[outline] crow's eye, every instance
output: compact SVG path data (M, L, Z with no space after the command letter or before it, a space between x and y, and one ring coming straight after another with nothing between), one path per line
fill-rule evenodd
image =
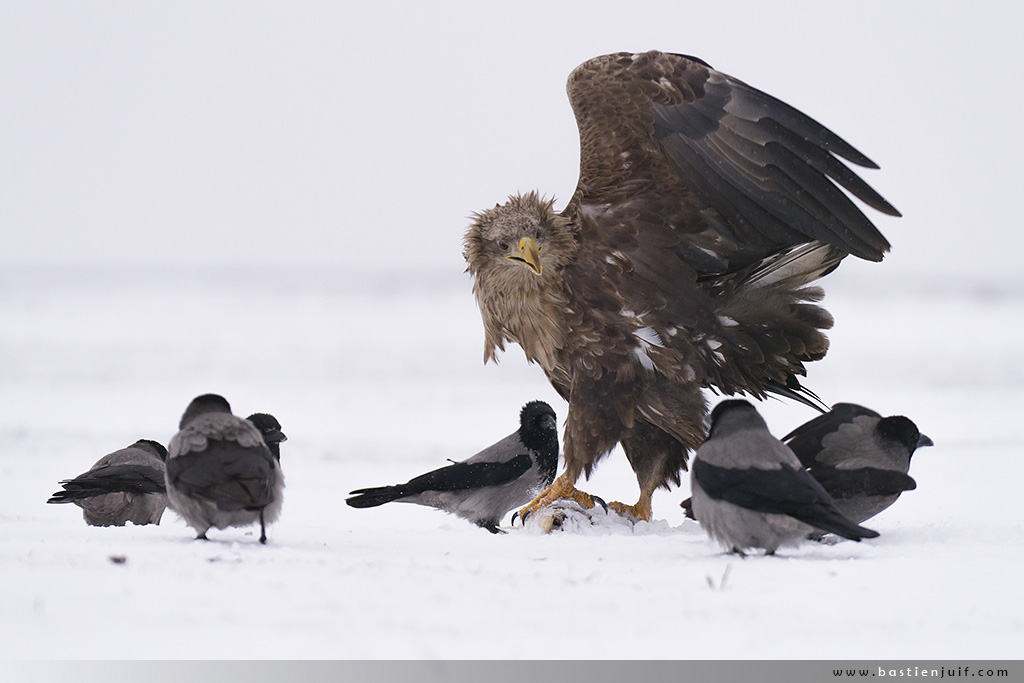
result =
M504 251L508 251L509 249L509 245L508 243L503 241L498 241L498 246Z

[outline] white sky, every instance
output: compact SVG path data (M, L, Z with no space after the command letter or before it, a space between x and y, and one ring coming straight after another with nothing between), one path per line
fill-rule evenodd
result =
M659 49L698 55L719 69L779 97L826 124L883 167L865 177L905 214L901 221L873 215L894 246L889 273L1018 273L1017 256L1024 242L1016 202L1023 146L1018 120L1024 104L1019 73L1021 12L1010 2L972 7L932 2L785 3L735 2L520 2L514 3L132 2L25 2L0 4L0 264L271 264L381 268L389 265L462 271L461 238L471 212L503 200L508 193L536 188L565 202L576 185L578 138L563 86L570 69L591 56L619 50Z

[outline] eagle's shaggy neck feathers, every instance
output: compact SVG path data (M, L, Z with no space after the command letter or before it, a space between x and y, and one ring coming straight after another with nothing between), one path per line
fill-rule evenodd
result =
M465 237L465 255L473 282L473 291L481 311L485 330L484 362L494 359L498 350L504 350L505 341L519 343L529 361L538 363L547 371L554 371L559 350L565 347L565 332L561 323L569 299L561 269L574 258L577 250L576 238L570 223L553 211L553 200L542 200L534 191L526 195L514 196L504 205L476 214L474 223ZM537 273L521 264L506 258L503 247L516 244L523 238L535 239L540 248L541 273Z

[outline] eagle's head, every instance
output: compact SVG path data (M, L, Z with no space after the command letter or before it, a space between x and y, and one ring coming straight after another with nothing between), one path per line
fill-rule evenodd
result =
M518 283L529 288L540 285L542 281L554 275L575 255L576 241L568 222L553 210L553 200L541 199L535 191L524 195L512 195L507 203L474 214L474 221L464 238L464 256L468 265L468 271L476 279L495 280L504 284Z
M553 200L541 199L536 192L510 197L508 203L474 214L474 221L464 237L464 255L484 322L487 338L485 359L493 358L494 350L503 348L503 342L509 340L520 343L531 360L538 360L547 367L553 348L560 343L555 338L558 311L564 304L562 270L575 256L578 248L575 233L569 221L554 211Z

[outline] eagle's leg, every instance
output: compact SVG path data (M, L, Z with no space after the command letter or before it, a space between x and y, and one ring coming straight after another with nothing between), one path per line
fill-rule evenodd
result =
M579 490L575 486L575 482L578 476L573 476L571 472L567 469L548 487L541 492L536 498L519 511L519 517L525 521L530 514L561 499L572 499L584 507L591 508L595 505L594 499L588 494Z
M619 407L614 401L604 399L612 394L612 373L606 373L597 379L580 374L574 377L571 395L568 412L566 419L563 456L566 470L535 499L519 512L524 522L528 515L561 499L569 499L588 509L593 508L596 501L594 497L577 489L575 485L585 470L589 478L594 462L614 448L623 433ZM602 506L607 510L607 505L602 502Z
M632 430L620 441L632 468L636 474L641 493L634 506L612 501L609 505L616 513L633 521L650 521L652 517L652 501L654 491L660 486L665 486L669 483L680 484L680 472L684 469L689 449L686 444L667 432L642 419L637 419ZM701 415L702 403L695 408L681 406L677 413L685 414L689 411ZM694 442L703 436L702 426L695 425L687 431L694 433ZM698 393L695 401L702 400Z
M633 505L629 505L614 500L607 505L619 515L635 521L650 521L652 517L652 502L653 486L652 490L642 490L638 501Z

